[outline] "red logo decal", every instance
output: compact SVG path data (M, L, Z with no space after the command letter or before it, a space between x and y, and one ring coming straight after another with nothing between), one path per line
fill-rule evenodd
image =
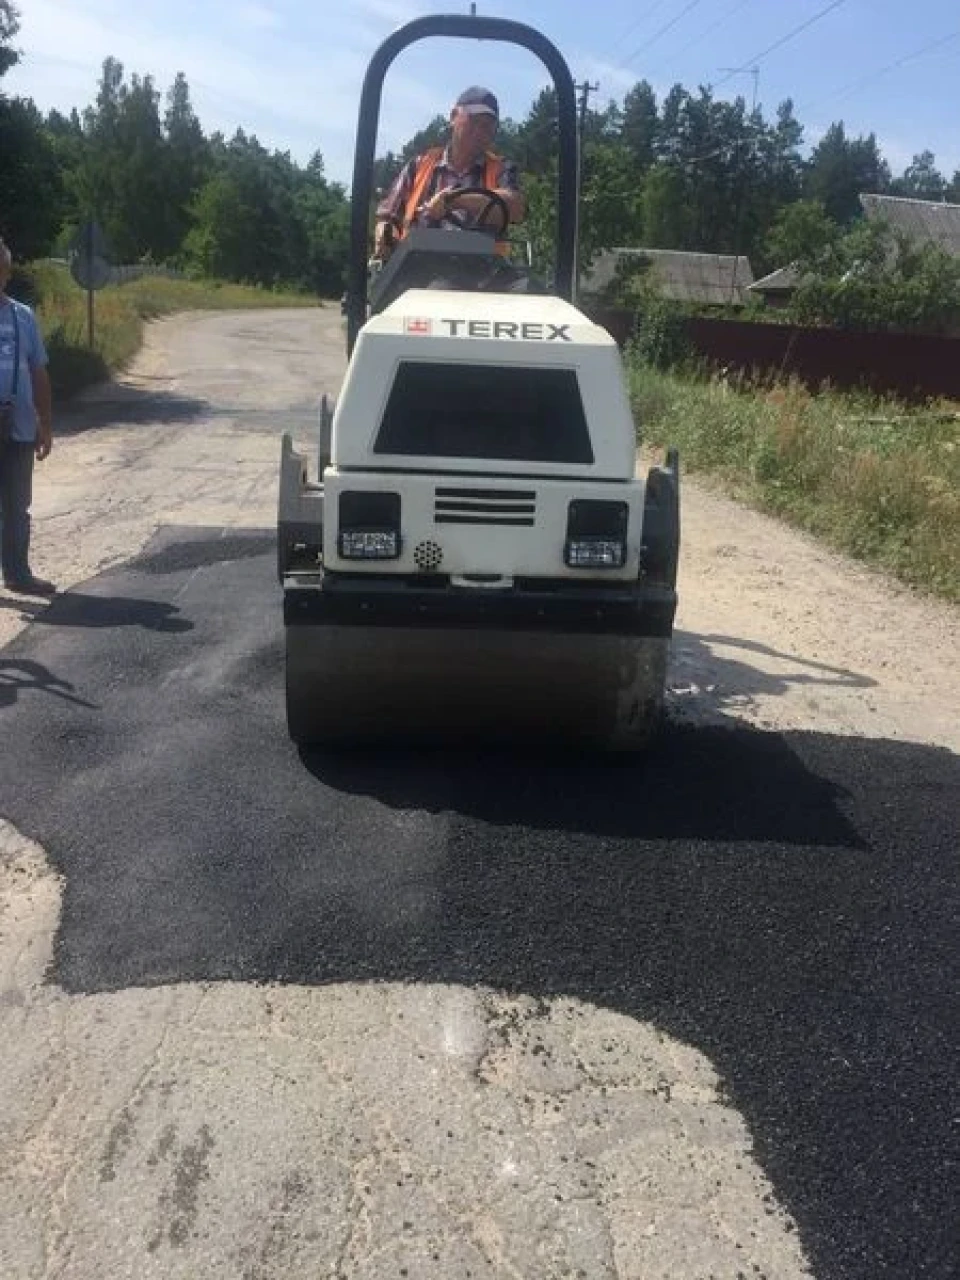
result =
M405 332L413 334L430 334L432 331L432 320L423 318L409 318L405 318L404 325Z

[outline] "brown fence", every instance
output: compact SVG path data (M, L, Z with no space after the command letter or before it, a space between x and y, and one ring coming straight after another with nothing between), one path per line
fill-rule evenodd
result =
M856 332L695 317L685 322L692 351L714 367L732 369L760 378L794 377L814 389L826 383L839 388L865 387L880 393L892 393L908 398L944 397L960 399L960 339L926 335ZM627 310L588 309L596 322L605 326L621 346L632 335L635 315Z

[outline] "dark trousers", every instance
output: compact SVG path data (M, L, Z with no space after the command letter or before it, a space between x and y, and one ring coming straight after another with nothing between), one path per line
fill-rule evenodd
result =
M2 575L5 581L23 580L29 577L30 508L32 500L32 484L35 450L34 443L11 442L0 446L0 562L2 566Z

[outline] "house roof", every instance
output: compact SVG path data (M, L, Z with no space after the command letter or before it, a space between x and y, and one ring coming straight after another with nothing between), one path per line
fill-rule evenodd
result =
M860 200L868 219L877 220L882 219L918 243L933 243L953 255L960 256L960 205L875 194L860 194Z
M745 291L754 281L748 257L671 250L636 248L614 248L600 252L589 269L581 277L581 291L586 294L598 294L613 283L618 262L635 258L642 267L645 262L657 282L662 295L672 300L716 304L745 301Z
M748 286L748 291L757 293L785 291L793 291L799 285L799 275L795 264L790 264L772 272Z

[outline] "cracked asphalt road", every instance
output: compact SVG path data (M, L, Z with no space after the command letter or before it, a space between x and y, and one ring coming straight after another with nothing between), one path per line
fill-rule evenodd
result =
M643 762L478 754L300 755L283 732L281 611L263 475L277 444L278 417L237 370L259 321L209 317L165 330L167 394L193 407L163 425L139 398L123 439L100 417L64 443L114 460L94 514L119 504L130 555L90 516L76 584L0 648L0 1276L6 1277L524 1277L946 1277L953 1274L952 1200L956 1166L956 864L960 768L948 746L838 730L859 699L883 725L897 717L882 679L853 671L846 653L792 654L763 628L694 627L695 599L679 632L673 718L656 753ZM275 317L290 402L304 418L317 317ZM95 479L73 470L52 509L81 510ZM822 699L801 729L791 686ZM191 453L204 461L190 493L174 491ZM218 493L214 466L218 447L237 464ZM792 705L779 727L763 727L780 701Z

